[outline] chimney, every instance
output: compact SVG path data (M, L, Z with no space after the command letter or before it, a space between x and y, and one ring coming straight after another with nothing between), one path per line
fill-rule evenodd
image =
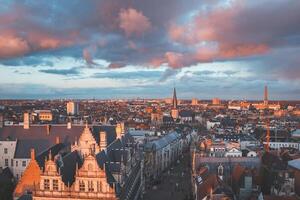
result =
M46 134L49 135L50 135L50 133L51 125L47 124L46 127Z
M55 141L56 144L59 144L60 142L60 137L58 136L56 136Z
M71 129L72 127L72 123L71 122L67 122L67 129Z
M31 160L34 160L35 158L35 151L32 147L31 152Z
M24 116L23 127L25 129L29 129L30 125L30 113L26 112L25 114L24 112Z
M4 117L2 113L0 113L0 128L3 128L4 126Z
M116 133L116 139L121 139L122 132L122 128L120 123L118 123L115 129Z
M106 133L105 131L101 131L99 134L100 138L99 136L100 140L99 142L100 150L100 151L105 150L107 146L107 142Z

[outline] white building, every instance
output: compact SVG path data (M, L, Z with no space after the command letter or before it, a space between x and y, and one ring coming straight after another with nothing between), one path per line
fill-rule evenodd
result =
M293 148L299 150L300 150L300 144L296 142L271 142L270 140L269 145L271 149L289 148ZM264 142L262 143L265 145L268 143Z
M235 148L234 148L227 150L225 153L225 157L242 157L242 153L239 149Z
M79 112L79 106L78 102L71 101L67 103L67 114L70 115L77 115Z
M17 142L17 140L3 140L5 141L0 141L0 168L2 168L9 167L11 171L13 171L14 161L13 161L15 153Z
M215 127L216 126L218 126L222 123L220 121L212 120L208 120L206 124L207 130L209 130Z

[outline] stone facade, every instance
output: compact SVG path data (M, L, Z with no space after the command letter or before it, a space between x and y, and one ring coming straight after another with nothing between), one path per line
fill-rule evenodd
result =
M103 171L99 166L94 155L87 155L81 168L76 170L74 183L71 185L65 185L62 180L60 173L57 169L55 162L52 159L50 155L48 160L45 165L45 169L41 176L38 186L35 190L33 194L33 200L58 200L77 199L84 200L86 199L91 200L102 199L109 200L113 200L117 199L114 187L108 184L106 175L104 167Z

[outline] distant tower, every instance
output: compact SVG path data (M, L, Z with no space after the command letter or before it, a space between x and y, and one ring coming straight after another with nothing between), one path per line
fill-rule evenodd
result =
M264 105L268 105L268 88L269 87L265 86L264 91Z
M174 87L173 96L173 107L171 111L171 115L173 119L177 119L179 116L179 112L177 108L177 103L178 103L177 101L176 90Z
M193 97L191 104L192 105L194 105L192 106L198 105L198 99L194 98Z
M115 130L116 132L116 139L121 139L122 135L122 128L121 123L117 123Z
M177 101L176 89L174 87L173 94L173 102L172 100L173 105L173 109L177 109L178 102Z

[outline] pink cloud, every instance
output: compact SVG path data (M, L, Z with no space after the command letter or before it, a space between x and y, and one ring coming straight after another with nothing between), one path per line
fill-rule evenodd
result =
M22 56L26 54L30 51L30 47L27 41L19 37L11 35L6 34L4 35L0 35L0 58L8 58L16 56Z
M179 55L174 53L172 58L173 59L167 59L169 66L178 66L186 64L194 64L200 62L210 62L217 59L234 59L234 58L265 54L269 52L271 48L267 42L253 40L253 36L249 37L249 34L244 31L240 26L244 26L239 21L242 14L247 11L246 5L242 2L234 2L231 6L224 8L217 8L208 12L201 12L197 15L189 22L183 25L172 24L168 30L168 35L171 40L184 46L187 46L195 50L191 52ZM199 48L203 43L215 43L217 47L211 48L209 44ZM253 30L248 30L248 32L253 32ZM174 55L177 55L175 59Z
M148 18L143 15L143 13L136 10L132 8L128 8L130 9L121 9L119 15L119 27L125 32L126 36L130 37L131 36L140 36L146 32L151 28L151 23Z

